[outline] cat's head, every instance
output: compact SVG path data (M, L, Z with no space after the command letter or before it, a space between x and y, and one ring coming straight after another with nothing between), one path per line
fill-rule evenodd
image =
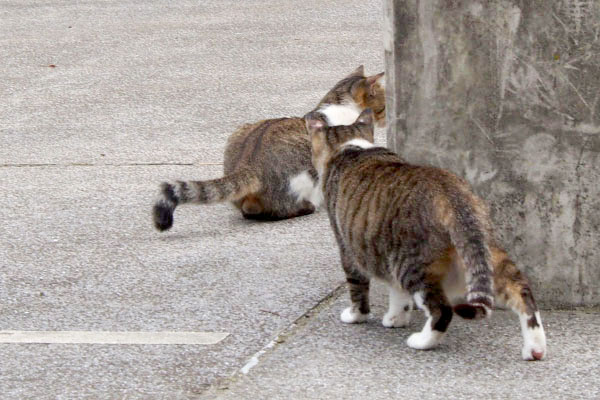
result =
M375 123L376 121L379 127L385 125L385 90L383 83L384 72L370 76L365 76L364 71L364 67L361 65L353 72L341 80L324 96L319 105L330 104L336 104L355 103L360 110L364 110L368 108L373 109Z
M348 142L361 143L368 142L369 145L374 142L374 112L370 109L365 109L359 116L355 122L351 125L328 126L321 115L317 112L311 112L305 116L306 126L311 138L312 158L312 163L321 176L325 166L334 153L340 149L343 145L354 144Z

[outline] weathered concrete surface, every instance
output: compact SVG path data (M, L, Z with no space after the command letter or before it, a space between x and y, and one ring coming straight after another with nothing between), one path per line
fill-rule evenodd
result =
M326 218L319 214L271 225L247 222L227 205L180 208L172 231L162 235L152 229L149 208L156 192L155 183L166 176L195 176L206 179L219 176L221 167L164 166L68 166L0 168L0 178L6 202L0 213L3 231L0 247L0 330L155 331L186 331L229 332L230 336L216 345L0 344L0 399L45 398L188 398L200 393L217 380L234 372L275 335L328 295L343 279L336 266L337 256ZM309 248L312 262L304 262Z
M383 71L380 1L227 1L114 0L64 1L0 1L0 276L0 330L217 331L231 334L217 345L120 345L0 344L0 399L188 399L236 371L274 336L323 299L344 280L326 217L322 214L276 223L250 223L227 205L178 208L174 228L163 235L153 229L149 211L160 181L167 179L210 179L221 175L221 164L226 137L241 123L264 118L302 114L314 106L333 83L363 62L368 71Z
M600 103L600 2L596 1L451 1L387 0L386 5L386 61L389 93L395 93L389 104L388 144L411 161L446 167L468 179L490 206L500 239L532 281L538 300L545 307L600 303Z
M424 321L423 314L417 314L408 328L389 329L382 326L380 320L385 312L386 299L380 286L375 285L373 313L367 322L361 325L346 325L339 320L339 314L348 303L348 295L346 290L326 308L297 326L293 335L282 335L277 344L259 357L257 365L246 374L240 373L231 379L211 388L202 399L273 399L290 400L313 399L367 399L371 400L406 399L594 399L600 398L600 384L593 372L597 369L598 348L589 344L600 341L600 314L596 311L541 311L549 341L548 358L541 362L525 362L520 359L521 340L518 319L512 312L496 311L490 319L476 322L454 319L444 342L438 349L430 351L418 351L408 348L405 342L410 333L420 329Z

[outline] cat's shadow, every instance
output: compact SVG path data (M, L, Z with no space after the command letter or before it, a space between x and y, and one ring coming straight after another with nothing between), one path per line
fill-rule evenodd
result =
M190 231L179 233L175 233L165 232L160 235L159 240L166 242L170 242L193 238L209 238L213 239L216 237L223 235L216 230L205 231L199 230Z
M173 232L177 227L164 232L160 232L160 240L168 242L193 238L196 239L209 238L212 240L222 237L226 241L231 235L232 231L245 230L249 228L264 226L266 227L275 223L280 223L283 221L259 220L252 220L244 218L238 214L231 214L221 225L211 226L211 224L207 223L190 230Z

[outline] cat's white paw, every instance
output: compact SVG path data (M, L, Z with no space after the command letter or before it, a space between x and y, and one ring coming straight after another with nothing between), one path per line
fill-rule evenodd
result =
M411 334L407 340L407 345L413 349L424 350L431 349L439 344L443 336L442 332L432 331L427 332L419 332Z
M398 327L404 327L408 325L410 321L411 313L413 306L412 296L405 290L398 286L389 286L389 305L387 313L384 316L382 320L382 325L389 328Z
M526 340L522 349L522 355L523 359L528 361L541 360L546 356L546 340L544 330L540 327L532 328L527 329L524 339Z
M384 316L382 320L382 326L390 328L405 327L409 325L411 316L410 311L397 313L390 311L388 311Z
M413 349L424 350L430 349L438 345L441 341L444 335L444 333L431 329L432 323L432 319L433 318L429 317L423 328L421 332L411 334L407 340L407 345Z
M530 317L524 314L519 315L521 324L524 343L522 350L522 358L528 361L541 360L547 355L546 344L546 338L539 312L535 312L534 316Z
M368 314L363 314L358 310L351 307L347 307L349 308L344 309L340 316L341 321L348 324L353 324L365 322L367 320Z

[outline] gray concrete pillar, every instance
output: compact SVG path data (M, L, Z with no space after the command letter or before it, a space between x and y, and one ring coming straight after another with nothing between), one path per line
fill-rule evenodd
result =
M499 239L531 281L540 304L546 307L600 304L600 1L588 0L385 0L385 43L388 98L388 145L411 162L426 163L449 169L466 178L490 206Z

